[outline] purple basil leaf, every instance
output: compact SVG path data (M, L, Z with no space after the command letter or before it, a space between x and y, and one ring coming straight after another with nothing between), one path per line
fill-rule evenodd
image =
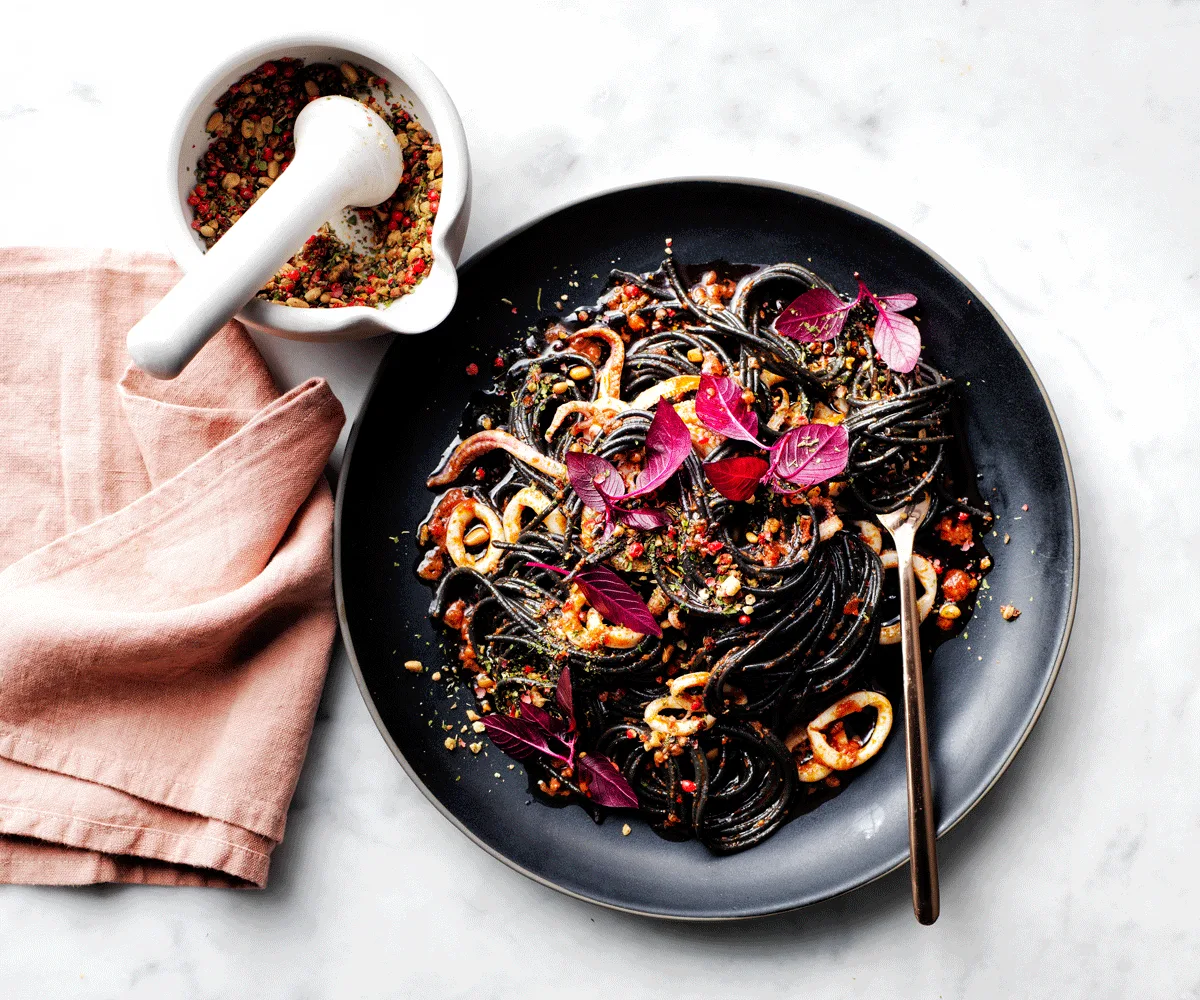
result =
M627 511L616 507L616 517L624 523L636 529L643 530L652 530L665 526L670 520L670 516L665 510L658 508L646 508Z
M703 466L706 476L716 491L730 500L743 501L753 495L758 484L769 469L769 463L764 459L753 456L740 456L707 463Z
M587 796L600 805L612 808L636 808L639 804L637 798L624 776L613 761L601 754L586 753L579 756L577 760L578 777L588 782Z
M567 719L571 728L574 728L573 687L569 667L564 666L560 674L555 693L556 703Z
M568 452L566 459L568 474L572 487L586 506L595 511L607 512L611 499L622 496L625 492L624 482L614 466L598 455L580 452Z
M758 416L743 399L744 387L734 379L729 377L716 378L705 373L700 379L695 401L696 414L701 423L709 429L726 437L744 441L764 447L757 439Z
M551 715L543 709L531 703L527 704L520 705L520 717L530 722L548 732L557 735L567 731L568 725L564 722Z
M572 745L528 719L512 717L493 713L483 716L482 721L488 734L495 746L514 759L524 761L540 754L571 764L574 751Z
M610 623L625 626L637 632L661 637L662 631L645 603L629 585L623 581L617 573L602 563L585 567L574 578L590 604Z
M659 401L646 437L645 464L635 483L635 488L624 496L629 499L646 494L665 484L684 462L693 449L689 431L668 400Z
M889 311L904 311L916 305L918 300L916 296L909 293L901 293L893 295L879 297L879 302L883 304Z
M846 303L835 293L826 289L814 288L798 297L781 312L774 322L775 329L780 334L803 342L826 341L833 339L841 332L847 315L860 299Z
M877 310L876 322L872 337L874 346L887 367L899 373L907 373L915 367L920 354L921 346L919 331L911 319L900 314L897 310L910 308L916 304L916 297L906 292L881 298L875 296L860 279L859 284L860 297L867 297Z
M916 365L920 355L921 347L920 333L914 322L906 316L882 308L878 313L872 339L875 347L887 367L899 373L909 373Z
M773 447L770 473L792 485L803 487L816 485L840 474L845 470L848 460L848 435L844 426L812 423L789 430Z

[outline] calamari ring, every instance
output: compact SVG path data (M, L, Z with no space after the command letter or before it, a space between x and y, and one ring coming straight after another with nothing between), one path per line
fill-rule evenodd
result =
M807 761L795 763L799 780L806 783L815 783L823 780L832 773L832 769L821 763L813 754ZM784 739L785 746L794 754L804 745L808 745L811 751L811 745L805 725L798 725L791 730Z
M714 725L716 721L714 717L706 714L701 717L694 716L692 707L693 699L672 695L652 700L646 707L644 713L644 720L654 731L670 736L685 736L694 734L702 728L708 728ZM682 711L686 713L684 718L677 718L661 714L665 710Z
M510 543L516 543L522 531L521 520L524 509L531 509L537 514L543 514L551 505L551 501L539 490L533 486L526 486L516 493L509 501L504 510L503 517L504 537ZM567 531L567 521L561 510L555 510L545 518L544 524L554 534L565 535Z
M577 348L577 342L584 339L593 338L605 341L610 346L610 353L603 367L596 377L598 396L616 399L620 397L620 385L624 361L625 345L619 334L606 326L598 325L575 332L567 341L572 348Z
M561 627L568 641L579 648L591 651L604 647L618 649L631 649L644 639L644 634L624 626L606 624L596 609L587 605L586 597L577 585L572 584L570 594L561 609ZM585 606L588 610L580 617Z
M447 519L445 540L446 550L455 564L483 574L491 573L498 565L502 557L501 551L494 543L505 538L503 522L497 513L485 504L472 498L467 498L455 506ZM487 549L478 558L467 551L464 538L468 525L477 520L487 527L489 534Z
M871 691L860 691L842 698L811 722L807 728L807 735L812 747L814 759L833 770L844 771L860 765L871 758L879 751L890 732L893 718L893 711L890 701L880 693ZM838 720L869 707L876 707L877 719L868 742L852 753L836 750L826 739L822 730Z
M710 671L698 671L679 676L670 681L669 688L671 696L679 696L684 691L694 687L704 687L710 678Z
M913 553L913 573L924 590L918 599L919 620L923 622L929 615L936 599L937 587L937 577L932 563L920 553ZM882 646L897 644L901 641L901 626L899 621L881 627L879 642ZM880 556L881 564L885 570L898 568L896 550L886 550Z
M499 447L520 461L557 480L565 482L568 478L566 467L505 431L495 430L486 430L475 433L458 444L440 469L426 480L429 488L448 485L455 481L470 464L483 455Z
M860 533L860 537L876 555L880 555L882 551L882 533L880 527L873 522L864 520L854 522Z

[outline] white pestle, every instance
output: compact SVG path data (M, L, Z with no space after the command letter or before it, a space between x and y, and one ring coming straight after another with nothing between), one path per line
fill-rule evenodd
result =
M187 274L128 334L127 347L134 363L152 376L167 379L176 377L210 338L246 304L264 284L327 221L348 206L371 207L393 194L403 175L403 156L396 138L382 118L355 99L331 95L308 103L297 118L294 129L296 152L291 164Z

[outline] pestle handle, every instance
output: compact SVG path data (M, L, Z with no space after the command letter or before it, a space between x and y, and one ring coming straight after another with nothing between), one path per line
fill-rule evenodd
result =
M302 111L295 125L296 153L293 162L206 254L128 334L126 347L136 365L157 378L175 378L214 334L233 317L322 224L348 205L374 206L392 194L403 173L402 154L392 132L381 118L358 102L345 97L328 97L313 102Z

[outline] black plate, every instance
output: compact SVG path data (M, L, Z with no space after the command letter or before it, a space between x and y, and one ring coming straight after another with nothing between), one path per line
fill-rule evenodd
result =
M1064 653L1073 617L1078 577L1078 521L1069 461L1053 409L1028 361L1000 318L960 276L912 239L858 210L814 193L729 181L681 181L617 190L562 209L489 246L462 268L458 306L436 331L392 344L349 441L337 497L336 580L342 631L361 689L384 737L409 775L453 824L509 866L553 888L597 903L647 914L687 918L744 917L795 908L855 888L905 862L908 853L903 741L892 737L874 765L827 804L791 822L763 844L736 856L714 857L698 844L665 842L635 818L631 836L621 836L621 816L596 826L581 808L531 805L524 781L496 749L473 758L467 750L445 751L440 719L461 723L472 696L463 688L456 712L430 669L444 663L426 613L430 593L414 576L414 528L431 504L424 480L457 430L470 391L489 382L494 354L530 325L563 294L581 306L596 299L612 264L636 271L656 268L670 236L677 261L798 261L809 265L840 289L852 289L855 269L880 291L916 293L928 359L964 385L969 445L1009 545L990 539L997 566L966 636L942 645L926 673L938 828L943 832L963 817L1004 771L1027 736L1048 696ZM998 615L1003 601L1020 606L1022 618L1009 624ZM401 664L410 657L425 661L425 673L410 675ZM481 372L472 379L464 370L474 360Z

